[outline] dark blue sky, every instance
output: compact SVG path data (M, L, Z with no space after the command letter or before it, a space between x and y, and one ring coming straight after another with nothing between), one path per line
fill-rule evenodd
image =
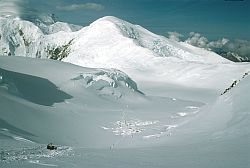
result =
M29 0L30 6L42 12L51 12L56 14L60 20L76 24L84 25L84 26L88 25L92 22L101 17L109 15L115 16L128 21L142 26L157 34L166 35L168 31L176 31L186 35L190 32L198 32L212 40L224 37L231 39L243 39L250 40L250 0L237 1L237 0L232 1L228 0L93 0L95 1L87 0L46 0L39 2L36 0Z

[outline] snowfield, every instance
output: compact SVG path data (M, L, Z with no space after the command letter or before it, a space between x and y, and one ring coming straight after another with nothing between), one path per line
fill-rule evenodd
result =
M185 43L172 41L164 37L156 35L141 27L113 17L104 17L83 28L65 23L38 21L34 23L11 17L0 17L0 56L0 81L0 167L9 168L28 167L108 167L132 167L136 168L140 167L207 168L248 168L250 164L249 158L250 144L250 121L249 104L250 98L247 92L250 86L250 63L233 63L212 52L191 46ZM57 151L46 151L46 145L51 142L59 146Z
M186 111L192 116L197 109L187 108L191 106L199 107L204 105L204 103L191 101L179 100L173 100L169 98L148 96L143 93L137 88L137 84L123 72L116 70L94 69L84 68L69 64L55 61L32 59L17 57L1 57L1 66L0 73L2 77L1 86L1 95L5 98L1 103L3 120L10 124L14 122L16 127L30 133L27 135L25 134L21 137L37 142L44 143L49 141L56 142L67 145L80 145L83 147L108 147L114 143L124 135L136 135L140 133L140 136L136 136L131 139L135 143L130 145L125 141L118 146L129 146L133 147L138 141L141 145L145 144L138 140L153 133L161 134L167 132L172 129L171 124L176 125L175 122L183 119L170 117L181 111ZM59 129L61 121L64 121L65 129ZM25 122L27 119L27 115L36 122ZM106 135L108 140L99 140ZM16 113L14 109L20 109L20 112ZM37 70L30 71L32 67ZM160 115L164 113L164 118ZM12 108L9 104L13 104ZM53 70L58 69L58 71ZM67 135L67 137L62 136Z
M41 166L78 167L86 166L93 167L164 167L168 165L175 167L187 166L192 167L236 167L248 167L249 163L248 155L249 145L249 97L245 92L249 86L249 77L247 76L225 94L221 96L217 89L204 90L185 87L177 89L171 89L172 93L159 93L149 89L150 95L146 94L147 89L141 90L131 78L121 71L115 70L85 68L58 61L17 57L0 57L0 73L1 77L0 86L0 117L1 164L5 167L37 167ZM59 145L59 150L50 152L45 149L47 142L52 142ZM165 86L157 86L158 90L164 90ZM182 158L182 162L176 162L178 158ZM211 164L210 160L218 160Z

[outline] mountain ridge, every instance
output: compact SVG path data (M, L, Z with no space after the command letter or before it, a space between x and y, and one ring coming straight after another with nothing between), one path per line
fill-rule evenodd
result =
M190 45L184 42L176 42L162 36L157 35L140 26L132 24L128 22L112 16L107 16L97 20L86 27L84 27L77 31L72 31L67 23L57 22L52 24L47 28L52 28L51 34L45 33L34 23L16 18L6 17L8 18L1 17L0 28L0 55L9 56L23 56L27 57L52 59L67 62L84 67L97 68L118 69L126 73L137 81L149 81L149 80L175 83L201 87L211 87L209 83L203 79L210 79L211 83L216 83L214 76L219 71L225 73L233 73L236 79L239 73L233 72L237 68L234 63L210 51ZM234 79L228 78L223 84L218 84L218 88L224 88ZM245 71L244 65L242 65L241 74Z
M6 34L5 41L1 40L2 44L5 44L5 49L0 50L1 55L25 56L36 57L50 58L51 55L52 54L44 50L50 50L52 45L57 46L61 46L63 42L64 44L70 40L63 40L66 36L61 32L68 33L67 36L71 36L70 41L71 40L77 37L82 40L82 39L86 38L85 35L92 31L95 34L90 34L90 37L95 38L97 37L94 35L101 31L104 37L114 34L118 36L122 35L128 38L127 41L131 38L136 45L145 49L149 49L154 56L159 56L164 57L175 56L184 59L186 59L182 57L183 52L186 52L188 46L184 46L179 43L174 42L162 36L159 36L145 29L140 26L132 24L115 17L111 16L107 16L99 19L95 21L88 26L83 28L72 25L66 23L54 21L47 25L46 25L41 21L39 25L28 21L22 20L19 18L1 18L1 29L2 27L1 34L2 39L4 39L4 34ZM23 50L29 48L30 44L35 51L26 51L26 53L18 52L11 50L14 44L14 49L18 49L19 46L22 46ZM43 48L37 46L46 40L47 42ZM218 59L215 61L228 62L222 59L217 55ZM192 57L185 60L191 59L198 61L201 61ZM46 56L40 56L39 52L43 53ZM6 30L13 32L10 34L6 33ZM113 30L111 25L116 26L117 30L113 27ZM53 39L57 38L56 43ZM24 39L24 36L27 36L27 39ZM54 37L56 33L58 37ZM89 38L85 40L93 40ZM192 52L189 49L188 53ZM209 59L204 60L209 62ZM69 53L69 55L75 55L70 53ZM29 36L30 33L33 36ZM72 49L76 51L76 48ZM9 49L9 51L5 51ZM107 28L104 30L102 29Z

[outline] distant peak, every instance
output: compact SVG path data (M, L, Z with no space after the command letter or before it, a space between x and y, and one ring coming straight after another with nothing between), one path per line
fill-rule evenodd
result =
M93 23L105 21L110 22L116 24L124 23L128 23L128 22L119 18L112 16L105 16L101 18L100 18L93 22Z
M105 16L100 18L96 21L101 20L115 21L122 21L122 20L114 16Z
M56 14L52 14L48 13L50 14L41 14L29 16L27 16L23 19L26 20L30 21L34 23L42 23L46 25L50 25L55 23L55 21L56 23L58 19L57 18L55 15Z

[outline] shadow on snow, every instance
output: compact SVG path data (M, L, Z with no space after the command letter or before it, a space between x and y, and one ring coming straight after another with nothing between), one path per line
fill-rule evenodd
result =
M47 79L35 76L20 73L6 70L0 68L0 74L2 77L2 82L0 82L0 86L3 85L7 85L8 89L8 91L12 94L19 96L27 100L36 104L42 105L49 106L53 105L55 103L59 103L64 101L64 100L72 98L72 96L62 91L55 85Z

